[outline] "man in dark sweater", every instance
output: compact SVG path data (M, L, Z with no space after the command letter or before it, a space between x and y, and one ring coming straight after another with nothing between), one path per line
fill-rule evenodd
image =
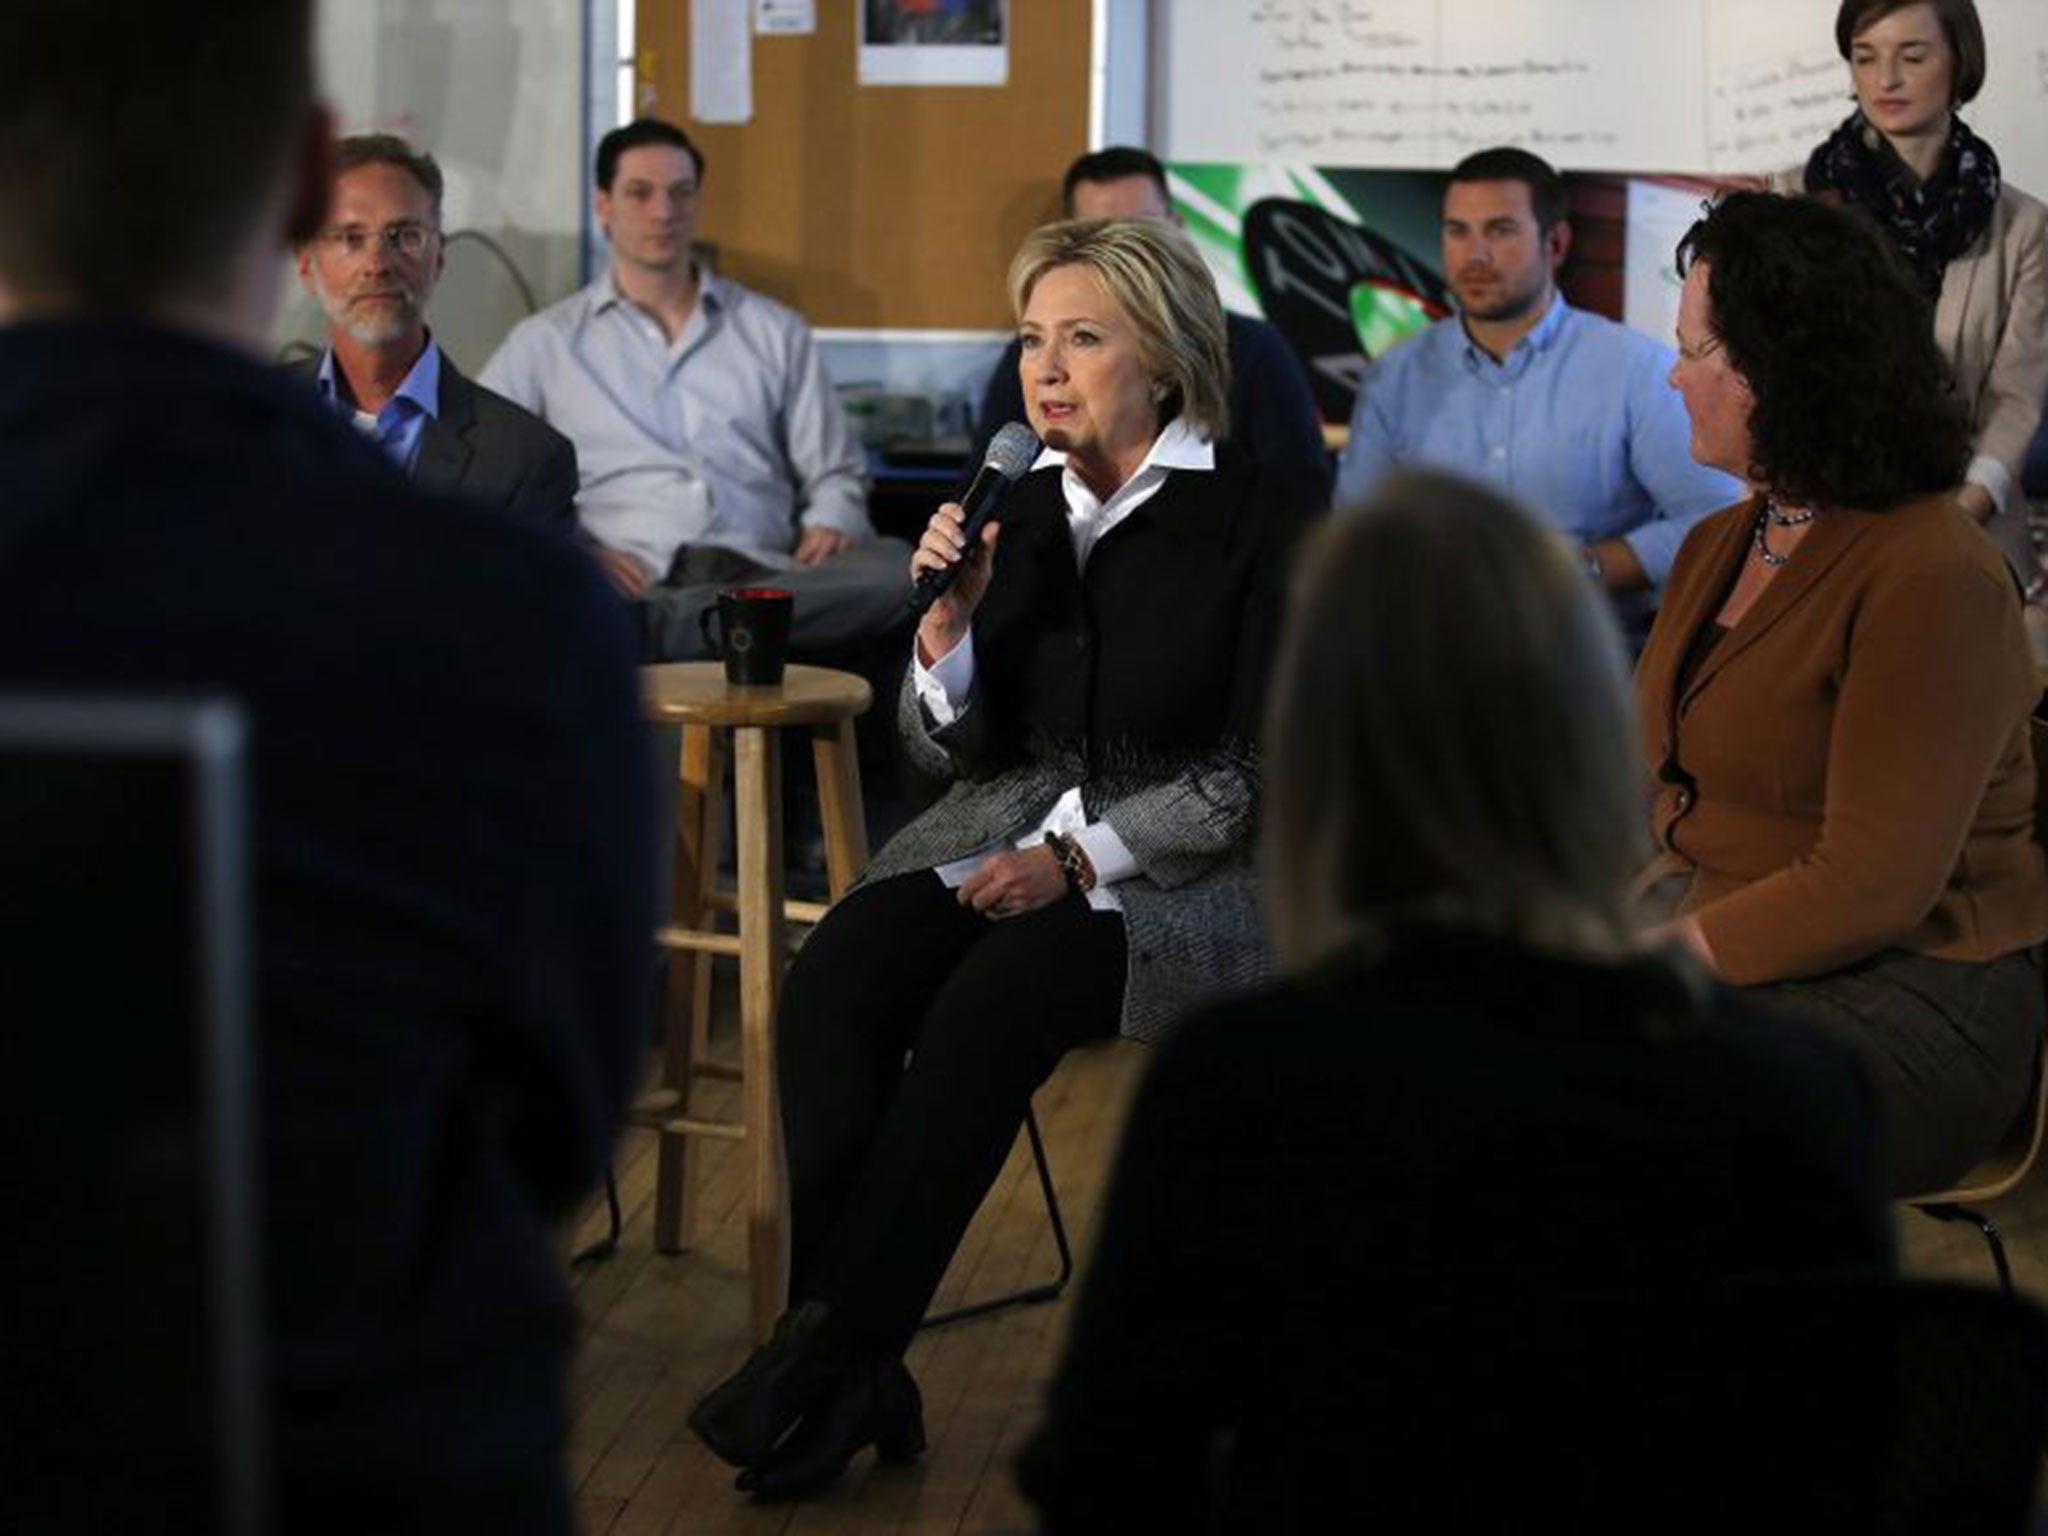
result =
M625 610L574 544L479 507L422 494L303 387L259 360L289 247L325 228L331 127L312 96L311 0L220 0L195 8L125 0L13 0L0 61L0 690L229 696L250 718L262 1231L277 1530L568 1532L562 1382L571 1322L553 1229L602 1171L631 1084L651 977L652 787ZM102 1448L109 1478L124 1464L116 1443Z

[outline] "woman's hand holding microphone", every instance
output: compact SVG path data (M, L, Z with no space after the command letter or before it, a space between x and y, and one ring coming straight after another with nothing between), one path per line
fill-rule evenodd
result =
M974 613L986 591L992 568L993 552L1000 533L1000 524L992 520L983 525L976 549L968 550L964 534L965 520L960 503L947 502L934 513L912 557L910 569L913 583L927 572L966 562L951 586L934 600L919 623L916 637L920 662L928 667L952 651L967 634Z

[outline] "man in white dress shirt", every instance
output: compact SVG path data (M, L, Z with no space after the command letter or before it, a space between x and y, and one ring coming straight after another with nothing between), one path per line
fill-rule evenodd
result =
M595 211L612 245L613 263L596 282L516 326L480 375L485 384L540 416L575 442L581 475L577 509L580 525L615 586L642 606L645 653L652 659L689 659L706 654L698 622L721 588L772 584L795 594L793 645L802 650L836 645L881 633L905 615L909 550L898 541L877 538L866 512L865 457L839 406L806 323L789 308L698 267L691 253L704 158L680 128L644 118L607 134L597 149Z

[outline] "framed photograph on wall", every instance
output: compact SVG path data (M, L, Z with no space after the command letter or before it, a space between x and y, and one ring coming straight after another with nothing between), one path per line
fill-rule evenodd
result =
M864 86L1004 86L1008 79L1008 0L860 0L857 80Z

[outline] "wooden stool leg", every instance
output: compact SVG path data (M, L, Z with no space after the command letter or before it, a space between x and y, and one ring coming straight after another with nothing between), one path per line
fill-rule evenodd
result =
M718 884L725 837L727 765L731 753L725 732L714 729L703 732L706 739L701 797L703 831L698 857L699 925L706 928L720 927L712 898ZM688 1006L692 1040L693 1073L703 1076L733 1077L737 1070L722 1070L709 1057L709 1034L713 1011L714 956L708 954L695 955Z
M813 753L826 855L829 893L834 902L841 898L868 861L868 849L853 720L847 719L813 730Z
M704 898L716 873L718 838L719 751L712 730L693 726L682 732L679 793L673 852L672 921L683 929L701 927L706 913ZM705 1006L695 1000L708 991L709 957L678 949L668 953L668 989L661 1084L675 1097L671 1114L689 1115L695 1062L701 1046ZM661 1132L658 1137L654 1219L654 1247L667 1254L684 1250L693 1226L694 1184L688 1173L688 1137Z
M767 727L739 727L735 732L735 769L744 1125L750 1165L749 1266L753 1329L757 1341L766 1342L784 1306L788 1242L784 1168L775 1072L774 1031L785 953L782 866L780 758L777 732Z

